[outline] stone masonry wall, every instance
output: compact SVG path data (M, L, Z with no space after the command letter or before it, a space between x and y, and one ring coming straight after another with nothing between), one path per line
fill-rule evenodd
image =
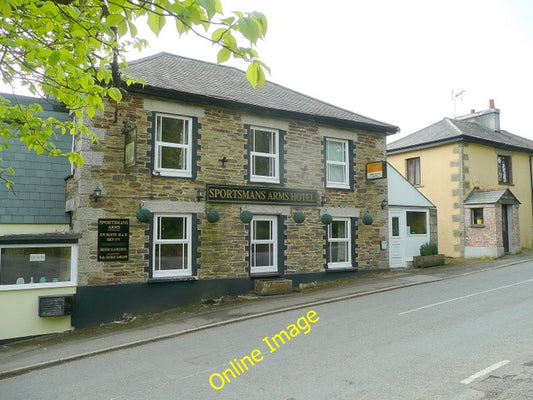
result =
M356 162L355 166L356 176L356 206L362 210L357 233L358 237L359 268L363 269L382 268L389 268L389 251L380 249L380 240L388 240L388 208L381 209L381 201L388 198L387 179L366 180L366 164L369 162L385 160L386 139L383 135L359 132L355 153ZM370 225L364 225L361 218L366 214L372 215L374 222Z
M77 137L76 148L85 157L85 164L77 169L68 182L67 210L73 213L73 231L80 233L79 284L83 285L137 282L144 282L149 278L150 264L150 224L137 221L135 214L144 202L166 202L178 205L174 212L180 212L179 205L190 205L197 208L199 239L198 278L247 277L247 261L248 227L240 221L241 204L206 203L196 199L197 190L211 183L230 185L247 185L246 132L242 116L239 112L215 107L205 107L198 113L199 131L197 173L196 179L188 179L154 176L152 170L150 129L152 122L152 110L145 109L145 99L135 95L126 95L118 110L118 118L115 123L115 107L110 104L105 113L85 122L95 133L97 140L93 144L89 138ZM324 189L323 141L318 124L297 121L283 121L288 127L285 139L283 174L286 188L316 190L320 196L327 196L327 208L361 209L357 231L358 261L360 269L388 268L388 251L380 249L380 242L387 239L387 209L381 209L381 201L387 198L387 179L366 181L366 162L385 160L385 137L381 134L354 132L356 191ZM285 272L321 272L325 263L324 226L319 219L321 204L314 206L290 206L290 215L286 215ZM99 218L127 218L130 222L129 260L125 262L97 262L97 222ZM137 127L137 160L135 166L125 168L123 124L125 120L135 123ZM212 209L219 211L221 219L214 224L207 221L206 212ZM300 224L295 223L291 216L294 211L304 211L307 220ZM102 190L102 197L96 202L91 194L97 186ZM371 215L374 221L372 225L363 225L361 221L365 214ZM223 165L221 160L224 156L228 161Z

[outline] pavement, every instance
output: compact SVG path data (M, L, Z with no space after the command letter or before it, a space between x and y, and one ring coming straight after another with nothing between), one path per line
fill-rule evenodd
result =
M79 330L66 333L50 335L7 344L0 347L0 379L6 378L71 361L193 333L202 330L278 313L319 305L396 289L469 275L533 260L533 249L514 255L509 255L496 259L483 259L467 260L447 259L446 264L442 266L420 269L408 268L368 274L356 273L354 277L334 283L328 283L285 295L265 296L248 295L231 298L212 304L204 304L186 309L178 309L147 316L134 316L95 328Z

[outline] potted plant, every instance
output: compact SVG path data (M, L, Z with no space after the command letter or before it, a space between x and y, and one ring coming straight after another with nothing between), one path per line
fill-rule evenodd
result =
M422 268L434 266L443 265L445 262L444 254L438 254L438 247L436 243L426 242L420 246L420 256L413 256L413 266L416 268Z

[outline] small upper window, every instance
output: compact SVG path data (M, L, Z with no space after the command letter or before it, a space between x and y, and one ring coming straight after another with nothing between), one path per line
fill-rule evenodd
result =
M513 183L512 176L512 171L511 156L498 155L498 183L509 184Z
M420 186L421 184L421 179L420 158L418 157L414 158L411 158L406 160L407 165L407 179L412 185L416 186Z
M471 211L471 225L482 225L484 224L483 213L483 208L473 208Z
M279 131L265 128L250 127L251 141L250 161L251 165L250 178L251 182L267 182L280 183L279 164Z
M192 173L192 119L190 118L168 115L158 114L156 117L155 160L155 171L166 176L191 177Z
M326 186L334 188L350 188L349 175L349 150L348 141L344 140L340 140L326 139Z

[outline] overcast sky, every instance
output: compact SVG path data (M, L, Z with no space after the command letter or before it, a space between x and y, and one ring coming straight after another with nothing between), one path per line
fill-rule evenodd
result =
M263 12L268 18L269 26L266 40L259 44L259 54L272 70L268 80L369 117L400 126L401 133L391 136L390 140L397 139L447 117L454 117L454 102L451 96L464 90L462 96L455 97L455 112L456 116L488 108L489 99L494 99L497 108L501 109L501 128L533 140L533 2L529 0L334 0L222 0L225 13L234 10ZM131 59L165 51L184 56L215 62L217 49L190 36L176 40L168 28L157 40L151 39L151 47L142 53L131 53Z

